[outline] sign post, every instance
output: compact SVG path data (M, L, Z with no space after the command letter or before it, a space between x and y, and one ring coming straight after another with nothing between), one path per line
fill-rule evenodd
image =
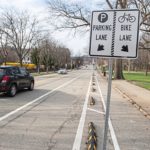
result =
M95 56L108 57L109 59L109 75L108 84L107 99L106 108L104 133L103 137L103 141L102 150L106 150L107 142L108 125L109 117L110 103L111 95L112 75L112 64L113 58L117 58L122 59L122 58L129 59L137 58L138 41L139 31L139 22L140 14L139 10L135 9L130 10L126 10L120 9L122 10L113 10L93 11L92 14L91 28L90 39L90 46L89 53L91 56Z
M111 92L112 78L112 58L109 58L109 72L108 85L107 98L107 102L105 116L105 125L104 130L103 141L102 150L106 150L107 140L108 127L109 113L110 104Z

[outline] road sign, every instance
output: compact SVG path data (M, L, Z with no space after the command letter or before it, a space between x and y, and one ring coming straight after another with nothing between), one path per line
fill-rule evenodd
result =
M92 14L91 28L90 39L90 50L89 52L91 56L114 57L125 58L136 58L137 56L138 41L139 31L139 22L140 14L139 10L104 10L102 11L93 11Z

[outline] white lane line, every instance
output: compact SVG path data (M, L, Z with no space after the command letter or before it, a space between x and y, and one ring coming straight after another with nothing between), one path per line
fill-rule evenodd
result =
M69 84L80 77L82 76L80 74L80 76L73 79L67 82L56 88L51 91L46 93L46 94L43 95L28 103L16 109L1 117L0 116L0 121L2 121L7 118L13 115L23 109L34 103L38 101L44 97L50 94L63 87Z
M0 97L0 101L8 101L10 99L1 99Z
M83 108L81 116L78 127L76 134L76 135L73 146L72 150L80 150L81 141L82 139L83 129L85 121L87 106L90 93L90 88L92 80L92 79L91 77L89 84L88 90L86 96Z
M94 109L88 108L87 107L88 110L101 114L105 114L105 113Z
M116 135L114 131L114 130L110 117L108 121L109 127L110 132L114 147L115 150L120 150L120 149ZM99 84L98 81L97 77L96 76L96 80L98 87L98 88L102 102L105 112L106 112L106 108L103 96L102 95L101 89Z

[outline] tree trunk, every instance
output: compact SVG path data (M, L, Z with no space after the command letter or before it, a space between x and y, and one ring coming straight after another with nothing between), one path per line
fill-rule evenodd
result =
M130 72L131 66L131 60L128 60L128 74Z
M19 62L21 67L23 66L22 59L23 58L19 58Z
M115 74L114 78L117 79L124 79L123 73L122 60L123 59L116 59L115 64L115 73L113 74ZM122 1L124 0L120 1L121 2L120 5L121 9L126 9L127 5L127 0Z
M5 56L4 60L4 64L6 67L6 63L7 61Z
M115 62L114 76L114 79L124 79L123 72L122 63L122 59L116 59Z
M146 68L145 74L147 77L148 73L148 69L149 65L147 61Z
M49 66L46 66L46 73L50 72L49 71Z
M39 75L40 73L40 65L38 63L37 67L37 71Z

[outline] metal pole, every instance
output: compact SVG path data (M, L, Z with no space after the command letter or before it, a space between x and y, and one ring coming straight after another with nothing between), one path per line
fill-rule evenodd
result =
M108 84L107 99L106 109L105 116L105 124L103 137L103 141L102 150L106 150L107 143L107 139L108 127L109 114L110 106L111 90L112 80L112 61L113 63L112 58L109 58L109 75Z

